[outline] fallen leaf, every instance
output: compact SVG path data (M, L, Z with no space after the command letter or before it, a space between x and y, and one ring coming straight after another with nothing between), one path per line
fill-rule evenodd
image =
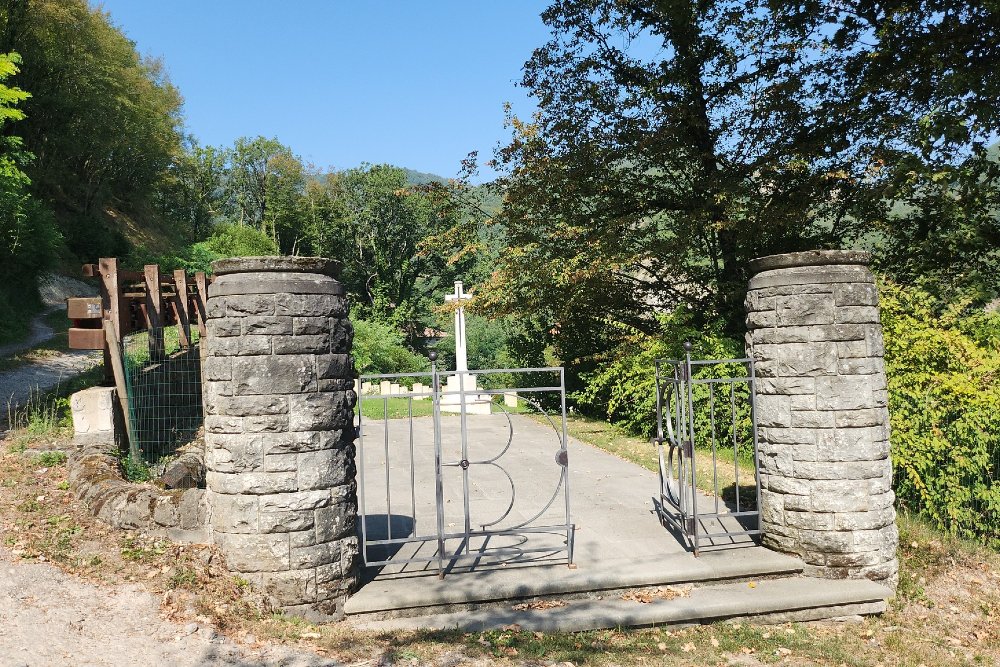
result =
M689 642L684 644L681 648L682 652L688 653L693 651L697 648L696 647L693 643Z
M530 602L522 603L512 606L512 610L516 611L535 610L544 610L556 608L565 607L567 603L565 601L557 600L538 600Z
M657 644L657 648L661 651L666 651L667 646L665 643L661 642Z
M311 632L305 632L300 635L301 638L306 639L318 639L322 637L321 633Z
M718 640L714 637L713 636L710 640L711 645L716 648L718 648L720 644Z

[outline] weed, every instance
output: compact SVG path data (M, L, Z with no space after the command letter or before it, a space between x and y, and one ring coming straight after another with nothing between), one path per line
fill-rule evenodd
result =
M135 459L125 454L122 458L122 464L123 474L126 480L137 483L148 482L152 477L152 472L150 468L144 461Z
M62 465L66 462L67 458L66 453L59 451L48 451L40 453L36 458L37 463L46 467L52 467Z
M69 490L69 483L67 480L63 480L56 486L60 490L65 491Z
M189 589L194 588L198 581L197 573L193 569L185 567L181 567L168 579L168 586L171 588L184 588Z
M14 454L23 453L27 447L27 443L24 439L18 438L8 447L8 452Z
M136 536L129 535L122 539L121 555L125 560L134 561L147 561L166 552L164 542L156 541L149 543L144 543Z

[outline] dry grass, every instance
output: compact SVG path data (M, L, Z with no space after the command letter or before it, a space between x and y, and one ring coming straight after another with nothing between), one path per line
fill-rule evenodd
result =
M178 621L210 623L234 639L245 642L278 642L307 648L350 665L694 665L752 665L767 664L865 667L905 665L1000 665L1000 559L995 552L944 536L911 517L901 516L903 578L899 596L885 616L857 623L763 626L720 624L683 629L612 630L550 635L522 631L516 627L489 633L364 633L343 624L316 626L275 612L240 579L227 573L222 560L211 547L174 545L142 534L117 532L92 518L67 490L64 465L57 456L41 460L31 454L8 451L9 440L0 445L0 541L20 559L48 561L80 577L107 585L136 583L161 599L163 615Z

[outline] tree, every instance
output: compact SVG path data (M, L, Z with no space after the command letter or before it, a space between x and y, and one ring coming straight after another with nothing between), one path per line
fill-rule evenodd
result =
M229 154L227 150L209 146L203 147L199 145L196 138L188 136L183 150L175 158L168 171L159 193L164 213L171 219L184 227L186 237L192 242L201 241L209 235L212 225L223 218L227 195L226 185L229 174Z
M7 314L0 326L0 341L20 332L27 320L18 316L37 301L36 276L49 265L60 239L52 220L32 199L29 193L30 180L22 168L31 160L31 155L24 150L21 138L10 133L8 127L11 123L24 120L25 115L19 106L31 96L20 88L7 85L5 81L17 73L20 59L16 53L0 54L0 310Z
M33 94L23 105L27 118L17 128L26 148L36 157L26 168L34 195L57 211L71 250L87 260L106 249L93 244L103 233L102 212L112 203L142 202L149 196L180 147L181 99L158 61L141 58L132 42L113 26L106 12L90 8L85 0L9 0L0 12L0 52L15 50L22 54L23 66L16 83Z
M495 312L551 310L568 336L568 322L595 323L606 317L646 331L654 329L656 308L685 303L706 314L722 314L736 330L741 318L741 298L747 262L753 256L831 243L824 220L837 213L836 191L845 187L827 151L828 138L803 124L817 86L808 76L812 63L786 43L802 39L794 25L776 29L765 2L702 1L661 3L564 0L553 4L542 16L554 35L525 65L523 83L539 100L539 113L529 122L510 117L514 140L497 154L498 165L506 170L504 208L500 216L514 250L505 256L485 305Z
M288 147L273 139L258 137L251 139L245 137L236 140L232 150L229 184L232 199L230 216L235 222L254 226L271 235L284 252L292 252L301 238L297 207L298 197L305 185L304 169L301 162Z

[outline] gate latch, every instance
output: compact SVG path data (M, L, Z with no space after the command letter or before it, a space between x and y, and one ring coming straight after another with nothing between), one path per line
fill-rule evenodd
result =
M460 461L460 465L463 470L467 470L469 468L470 464L469 460L465 459L464 459Z

